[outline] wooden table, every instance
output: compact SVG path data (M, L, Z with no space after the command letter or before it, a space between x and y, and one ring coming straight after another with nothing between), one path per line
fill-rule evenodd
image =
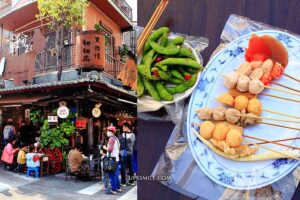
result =
M195 35L204 36L210 39L210 44L203 54L204 60L204 64L206 64L211 54L219 44L220 39L220 35L227 20L230 14L237 14L284 29L287 29L296 33L300 34L300 1L296 0L204 0L169 0L169 4L157 26L161 26L165 25L169 26L172 31ZM164 148L174 126L171 122L150 122L139 119L138 148L139 175L150 175L164 149ZM172 200L188 200L189 198L172 190L158 182L150 181L140 181L138 184L138 199L149 200L157 199ZM160 0L138 0L138 26L145 26ZM298 187L293 199L300 199L300 189ZM159 112L152 113L157 116L162 116L166 113L162 108Z

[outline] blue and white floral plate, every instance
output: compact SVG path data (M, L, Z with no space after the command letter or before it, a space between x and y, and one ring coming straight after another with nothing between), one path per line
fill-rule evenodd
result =
M222 76L238 68L245 61L244 57L245 51L252 33L241 37L226 46L226 48L213 57L207 65L201 76L199 83L194 91L189 104L187 123L188 123L187 130L189 144L193 155L198 165L207 176L215 182L225 187L235 189L253 189L265 186L273 183L282 178L294 169L299 163L299 161L288 159L283 159L254 162L239 162L227 159L216 154L200 141L192 131L193 122L201 123L195 111L200 108L207 107L215 108L220 105L215 99L223 93L228 92L224 86ZM263 30L254 33L258 35L269 35L274 37L281 41L288 50L289 54L289 62L285 72L299 78L300 74L300 40L297 38L287 33L273 30ZM245 128L245 133L260 138L271 140L281 139L299 136L299 131L272 126L262 124L258 124L253 126ZM261 101L264 109L300 116L300 104L294 102L286 101L260 95L259 98ZM296 88L300 88L300 84L283 76L277 82ZM272 144L267 144L266 146L281 151L285 150L288 148ZM263 112L262 116L286 119L286 117ZM292 140L283 143L294 146L300 146L300 140ZM264 93L274 94L280 96L286 96L286 94L265 89ZM300 128L300 124L290 123L279 123L281 124ZM289 98L294 98L300 100L300 96L289 95ZM258 154L267 152L267 150L259 149ZM255 142L259 141L251 140Z

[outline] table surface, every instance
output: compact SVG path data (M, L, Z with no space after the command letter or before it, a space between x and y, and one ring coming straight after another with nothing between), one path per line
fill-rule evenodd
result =
M300 34L300 0L206 0L169 0L169 4L158 23L156 27L165 26L169 26L172 31L195 35L203 36L209 38L210 43L208 48L203 52L204 64L206 64L211 54L219 44L220 40L220 35L230 14L235 14L247 17L254 20L266 23L270 25L291 31ZM150 122L139 119L139 129L138 146L139 152L138 156L139 166L139 175L150 175L158 160L162 153L174 126L171 122ZM138 199L147 200L159 199L170 200L189 200L189 198L172 190L158 182L152 181L140 181L138 184ZM160 0L138 0L138 26L145 26L147 23ZM300 199L300 187L298 187L293 199ZM157 116L161 116L165 114L162 108L159 112L152 113Z

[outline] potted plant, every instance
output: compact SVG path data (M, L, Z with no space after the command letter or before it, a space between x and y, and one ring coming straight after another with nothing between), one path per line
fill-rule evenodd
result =
M120 56L121 59L119 59L123 62L124 62L129 50L128 46L126 44L122 44L124 45L118 47L118 52Z

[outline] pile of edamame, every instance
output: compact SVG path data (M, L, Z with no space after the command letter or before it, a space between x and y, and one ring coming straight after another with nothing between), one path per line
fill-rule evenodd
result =
M184 41L183 37L179 36L173 39L168 39L170 29L166 27L161 27L152 33L148 38L144 46L141 62L138 66L138 77L137 81L138 85L137 95L140 97L147 93L155 100L163 100L170 101L174 100L173 95L177 93L181 93L187 90L193 86L197 80L198 72L203 70L203 68L197 61L191 50L182 46Z

